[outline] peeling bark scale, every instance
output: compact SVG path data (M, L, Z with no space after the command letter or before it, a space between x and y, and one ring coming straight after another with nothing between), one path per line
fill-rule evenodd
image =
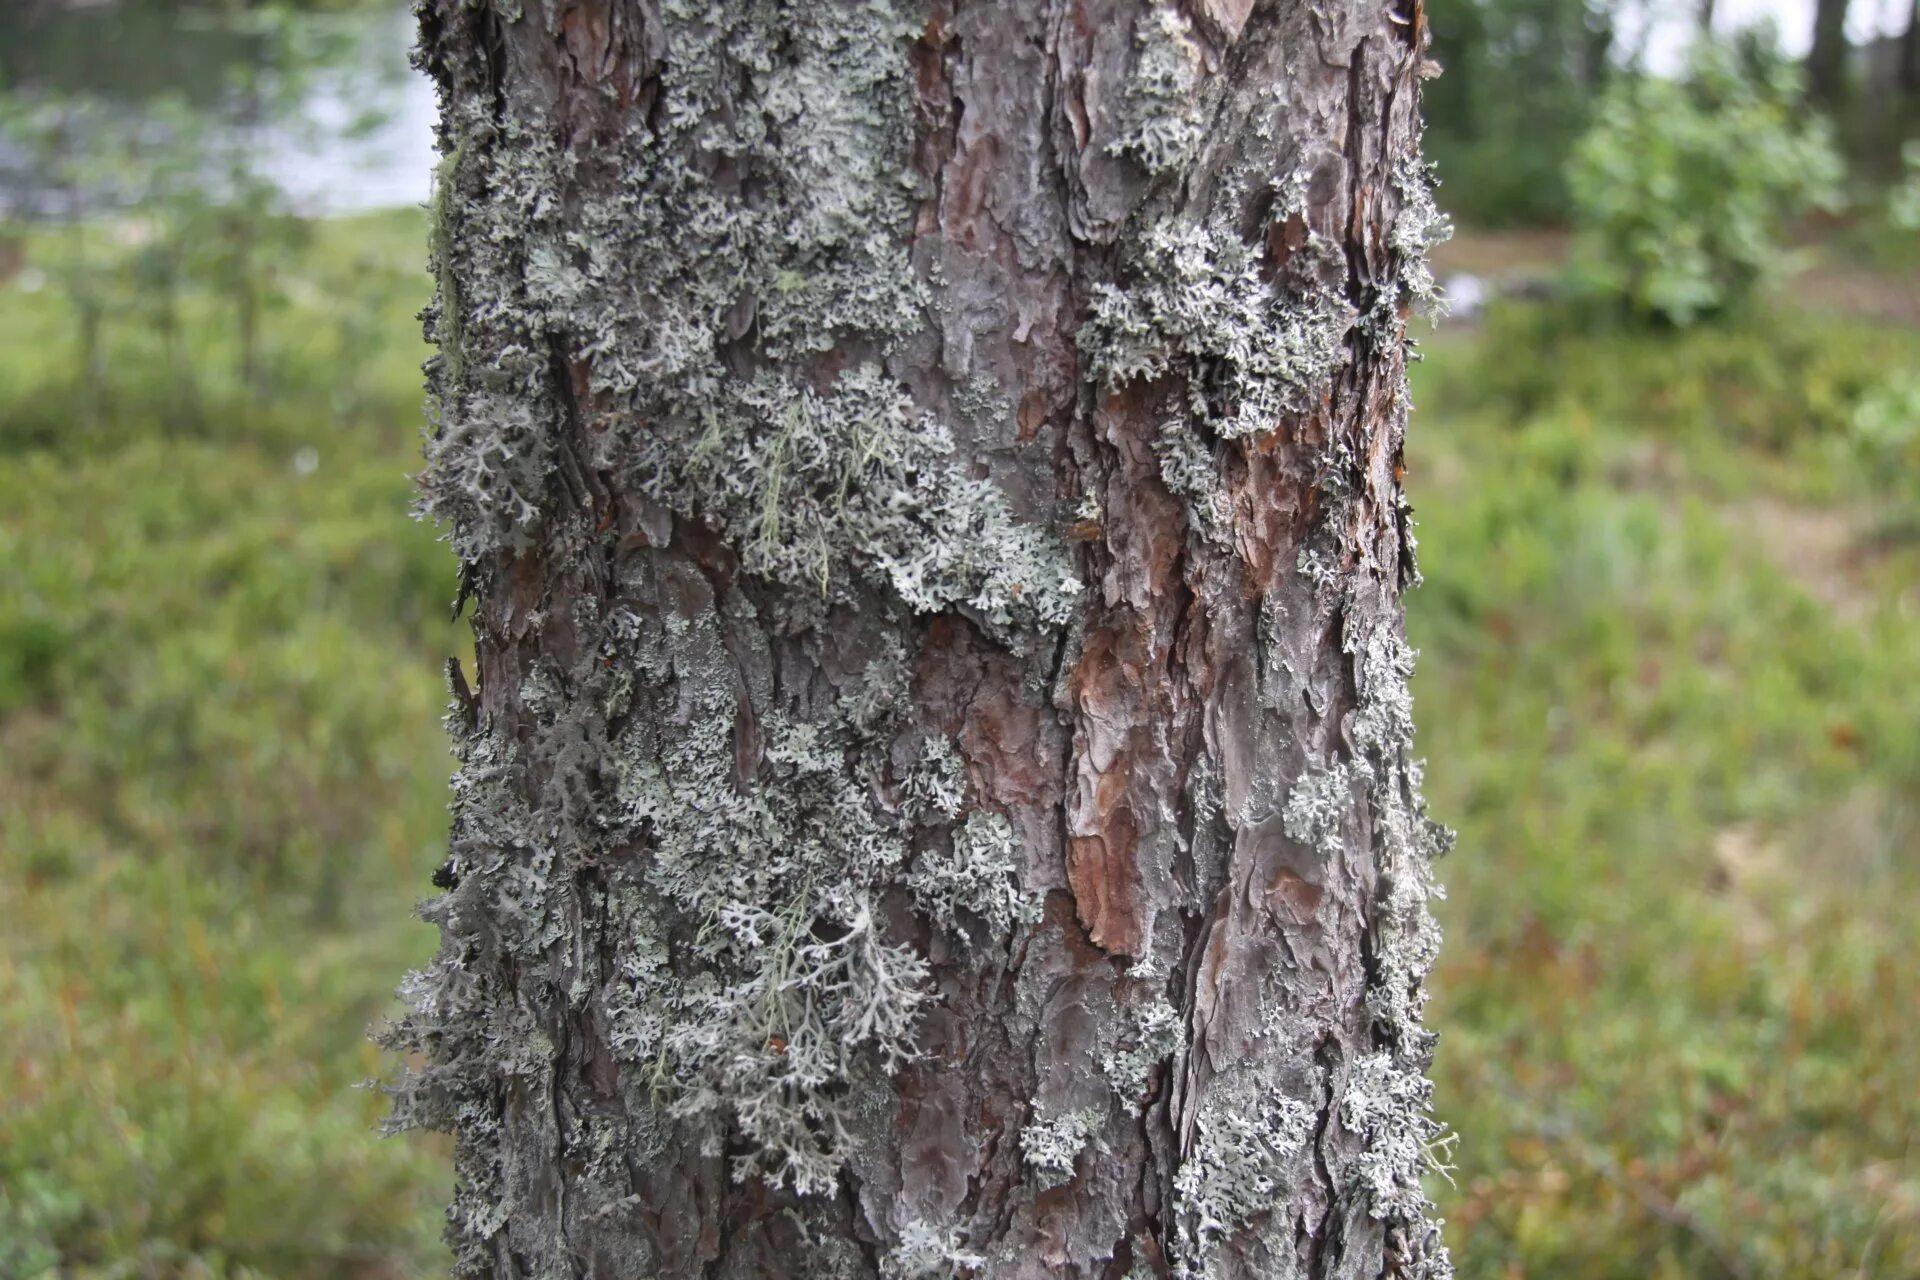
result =
M455 827L427 912L444 939L384 1040L414 1065L395 1085L394 1124L454 1134L458 1181L448 1223L459 1275L513 1277L1438 1277L1449 1268L1420 1180L1443 1133L1430 1114L1422 984L1435 950L1430 862L1447 840L1420 803L1399 595L1415 575L1403 476L1408 310L1432 300L1424 252L1444 231L1418 151L1425 20L1418 0L421 0L419 58L442 94L428 435L422 506L448 528L474 608L475 681L454 668Z

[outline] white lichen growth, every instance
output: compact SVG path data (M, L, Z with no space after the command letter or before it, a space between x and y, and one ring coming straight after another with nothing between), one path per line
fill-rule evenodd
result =
M1432 249L1452 236L1451 222L1439 208L1435 192L1437 184L1433 166L1413 156L1404 158L1394 171L1394 188L1401 201L1389 232L1388 245L1400 259L1399 281L1402 290L1420 312L1436 318L1445 311L1445 300L1435 280L1428 255Z
M907 48L919 29L886 4L817 11L764 1L716 14L701 4L664 4L671 57L660 71L661 118L635 122L606 148L617 155L618 184L563 201L588 161L514 119L502 125L457 112L448 134L461 137L436 197L436 236L444 278L437 330L445 346L423 487L427 511L452 525L455 547L471 562L503 542L520 547L550 504L558 442L570 414L593 411L592 462L673 512L719 527L752 572L787 587L844 603L861 583L890 592L917 612L964 608L993 628L1056 627L1080 590L1057 533L1018 521L998 487L977 477L942 425L884 371L882 357L927 327L929 297L909 261L913 90ZM580 406L561 402L551 385L561 344L570 358ZM807 363L836 349L850 355L833 375L809 376ZM724 178L700 158L727 156Z
M1443 1169L1448 1129L1431 1115L1433 1087L1421 1071L1405 1068L1390 1052L1372 1054L1354 1064L1340 1103L1341 1123L1366 1141L1356 1172L1375 1218L1397 1217L1419 1220L1433 1208L1421 1182L1428 1170Z
M898 1241L881 1259L882 1280L948 1280L978 1270L986 1265L986 1258L965 1248L960 1228L951 1224L937 1225L915 1217L901 1228Z
M1425 981L1438 955L1440 933L1429 903L1441 895L1432 864L1451 846L1452 834L1428 817L1421 799L1422 765L1411 755L1413 724L1408 684L1414 659L1396 624L1379 622L1348 633L1344 646L1352 658L1359 700L1348 729L1370 768L1368 799L1375 834L1378 871L1372 910L1373 961L1366 1000L1377 1050L1353 1064L1339 1102L1340 1121L1364 1143L1353 1175L1373 1217L1388 1222L1402 1272L1426 1280L1444 1280L1453 1273L1432 1205L1421 1184L1425 1173L1443 1170L1448 1131L1431 1113L1432 1088L1425 1075L1436 1037L1424 1026Z
M1363 767L1342 764L1326 770L1311 772L1299 779L1289 791L1283 814L1283 827L1289 838L1331 857L1341 849L1341 828L1352 808L1355 777L1363 775Z
M1354 313L1343 297L1309 273L1290 272L1272 279L1260 252L1221 221L1199 225L1159 224L1140 236L1129 262L1137 278L1125 285L1101 284L1094 289L1093 314L1079 336L1096 376L1110 389L1176 372L1184 376L1189 410L1221 437L1236 438L1270 432L1289 416L1305 412L1348 358L1345 341ZM1303 253L1323 252L1316 240Z
M1222 1092L1204 1102L1196 1119L1193 1144L1182 1160L1174 1182L1178 1245L1175 1275L1184 1280L1198 1280L1212 1274L1212 1263L1224 1239L1277 1207L1297 1159L1311 1134L1316 1112L1304 1102L1282 1096L1246 1097L1246 1089Z
M1158 997L1133 1015L1130 1042L1101 1052L1101 1067L1116 1095L1123 1104L1136 1111L1142 1106L1151 1069L1179 1051L1183 1041L1182 1026L1178 1012L1162 997Z
M1155 437L1153 446L1162 481L1173 495L1184 500L1190 526L1198 536L1221 545L1228 545L1231 540L1231 511L1229 497L1219 478L1217 462L1212 446L1182 423L1170 422L1162 425Z
M1357 658L1359 681L1366 693L1354 717L1353 731L1356 745L1366 751L1384 751L1412 741L1414 731L1410 683L1417 654L1396 631L1378 627L1369 633Z
M872 364L844 372L823 394L766 374L704 409L704 426L690 447L681 433L657 432L638 442L636 456L647 491L671 508L718 524L740 550L745 568L770 579L843 600L854 576L884 585L917 613L961 607L1000 627L1020 621L1056 626L1069 616L1080 588L1056 535L1015 521L994 484L966 475L947 431Z
M964 910L984 921L992 937L1006 936L1017 924L1038 922L1041 912L1038 898L1020 889L1015 842L1011 825L1004 816L985 810L974 810L952 834L951 853L924 852L907 882L924 914L954 935L963 933L959 911Z
M1200 96L1203 80L1203 52L1194 38L1189 19L1175 6L1158 4L1139 18L1135 32L1135 58L1125 91L1122 133L1105 148L1110 155L1132 157L1150 174L1157 175L1179 169L1194 157L1205 135Z
M913 1056L913 1029L925 992L926 963L908 946L886 940L874 896L907 856L904 834L875 813L858 775L849 773L851 740L834 725L770 723L759 785L744 794L734 785L731 695L716 690L678 736L643 754L635 743L621 761L617 793L623 820L648 832L653 848L646 881L684 917L707 922L685 955L700 970L669 982L658 968L633 997L644 1018L661 1023L649 1069L671 1114L680 1118L730 1113L757 1150L737 1168L812 1193L830 1189L848 1147L836 1094L866 1054L890 1068Z
M504 1089L547 1105L560 1095L551 1022L601 1009L627 1108L570 1120L569 1150L587 1160L568 1197L622 1204L626 1152L729 1153L734 1175L824 1194L875 1119L861 1110L915 1050L915 1026L931 993L902 908L909 901L948 928L969 914L999 931L1031 916L1004 817L968 814L965 769L943 741L906 766L892 756L913 704L901 646L875 656L862 678L810 656L837 686L790 698L765 640L814 647L832 609L884 610L899 632L916 612L959 610L1015 646L1068 618L1080 590L1057 532L1023 520L898 378L886 360L926 329L931 296L912 266L915 17L888 3L821 8L764 0L725 6L662 0L658 20L668 57L650 69L653 110L610 115L592 147L574 147L536 94L493 98L448 75L431 239L440 295L425 316L438 341L421 500L477 580L498 573L505 552L544 547L553 566L595 564L608 603L548 619L544 602L514 617L531 651L578 653L576 664L533 663L497 723L463 725L447 894L429 909L443 936L441 956L407 984L410 1012L387 1041L428 1064L396 1089L395 1125L444 1128L458 1135L457 1268L480 1275L519 1175L498 1160ZM760 608L658 549L696 527L725 538ZM647 512L616 556L602 484ZM611 954L565 959L586 918ZM523 975L566 971L551 993ZM552 621L570 637L547 649Z
M908 812L915 817L928 817L950 820L957 819L964 812L968 785L965 764L948 739L942 736L933 736L925 742L919 760L908 774L905 789Z
M1013 416L1014 406L996 378L984 372L976 372L954 392L953 403L955 411L968 420L981 423L990 423L1002 421Z
M1033 1120L1021 1132L1021 1143L1025 1161L1034 1172L1035 1181L1042 1190L1061 1185L1073 1178L1078 1157L1105 1129L1105 1115L1096 1108L1076 1108L1046 1120Z

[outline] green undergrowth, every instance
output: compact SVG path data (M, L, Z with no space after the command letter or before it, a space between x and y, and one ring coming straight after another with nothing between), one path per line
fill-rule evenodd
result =
M1439 337L1417 374L1412 471L1428 583L1411 598L1427 788L1435 813L1459 825L1435 1009L1441 1110L1460 1132L1453 1186L1437 1186L1462 1274L1475 1277L1910 1276L1920 1251L1920 1094L1920 921L1911 851L1920 822L1920 562L1885 447L1862 453L1856 436L1897 441L1920 334L1767 315L1682 335L1574 331L1534 313ZM27 238L28 277L0 283L0 911L0 1277L388 1277L445 1273L436 1236L451 1160L429 1140L375 1137L385 1100L355 1085L388 1069L361 1034L434 939L408 912L446 847L441 658L461 642L446 618L452 555L406 513L418 456L424 220L407 215L322 225L280 264L253 388L238 384L232 331L215 298L188 298L181 380L151 330L120 314L102 329L110 379L86 384L58 271L61 245Z
M1452 1186L1437 1189L1463 1277L1911 1277L1920 1254L1920 1093L1920 915L1914 847L1920 828L1920 555L1881 518L1881 490L1851 440L1860 402L1920 358L1920 334L1827 320L1758 315L1718 330L1579 334L1537 313L1507 312L1482 332L1440 338L1417 375L1412 465L1426 582L1410 601L1413 641L1423 649L1416 704L1432 810L1458 827L1432 1024L1442 1030L1437 1106L1461 1134Z
M395 976L432 953L432 933L408 915L442 849L446 771L439 661L451 649L449 556L407 514L419 416L417 325L398 301L370 315L381 344L357 370L362 393L353 405L318 394L344 372L335 348L342 301L297 289L262 330L274 385L257 399L222 381L230 353L215 325L192 325L185 360L205 392L199 414L177 413L134 324L108 327L114 382L91 424L83 426L62 295L30 275L0 287L0 728L0 1192L0 1277L393 1276L442 1272L434 1237L448 1175L431 1144L383 1141L375 1132L386 1101L357 1083L387 1071L363 1030L387 1010ZM391 282L393 299L425 293L417 217L327 225L288 278L354 265Z

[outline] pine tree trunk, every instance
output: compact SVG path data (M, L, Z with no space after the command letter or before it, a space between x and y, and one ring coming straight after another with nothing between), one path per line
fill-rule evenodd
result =
M1375 2L1015 0L1000 4L641 0L421 0L421 61L441 86L443 163L434 208L433 407L423 505L448 525L474 605L475 685L452 667L458 756L451 851L426 910L445 940L387 1041L410 1055L394 1121L455 1134L458 1184L448 1226L461 1274L508 1277L1351 1277L1444 1275L1448 1268L1420 1181L1442 1132L1429 1115L1422 982L1434 951L1429 860L1445 841L1419 802L1399 593L1415 575L1402 465L1407 311L1432 295L1423 251L1443 230L1417 150L1425 13Z
M1814 22L1806 66L1808 96L1815 102L1828 107L1838 105L1844 96L1849 47L1845 30L1849 0L1815 0Z
M1900 41L1898 79L1903 95L1910 99L1920 97L1920 0L1912 0L1909 11L1909 18Z

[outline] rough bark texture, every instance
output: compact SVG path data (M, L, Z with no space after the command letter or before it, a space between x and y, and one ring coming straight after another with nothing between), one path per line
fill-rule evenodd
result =
M459 1167L449 1232L463 1275L545 1277L1380 1277L1448 1272L1420 1179L1441 1131L1429 1115L1422 982L1434 952L1429 861L1445 842L1418 800L1399 595L1415 574L1402 468L1407 310L1432 294L1423 251L1443 231L1417 151L1425 21L1419 3L1084 0L899 3L648 0L422 0L420 58L441 86L443 164L435 203L434 406L423 501L449 528L474 605L477 680L452 669L458 753L452 849L427 910L445 941L388 1038L414 1065L396 1088L396 1124L451 1130Z

